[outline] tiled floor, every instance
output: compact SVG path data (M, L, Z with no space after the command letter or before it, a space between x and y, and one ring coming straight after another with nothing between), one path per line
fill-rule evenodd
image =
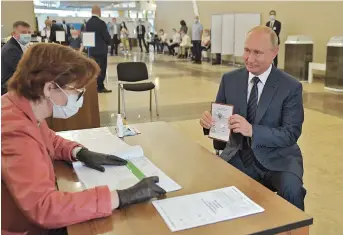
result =
M201 65L195 65L185 60L179 60L174 57L163 55L134 53L131 57L109 57L108 73L109 77L107 87L114 91L110 94L99 94L101 125L106 126L115 125L118 98L116 81L117 77L116 66L119 62L128 61L143 61L147 63L150 78L156 81L158 89L158 98L160 110L160 116L156 117L154 102L152 114L149 110L149 92L138 93L126 92L127 119L129 123L149 122L159 120L166 121L177 128L185 135L211 151L212 147L211 141L202 135L202 131L199 125L199 118L202 113L210 108L210 102L214 101L222 74L235 68L224 66L213 66L206 62ZM305 121L302 135L299 141L303 154L305 171L304 180L307 191L306 204L306 212L314 217L314 224L311 228L310 234L323 235L338 235L343 234L343 145L343 98L343 94L332 93L324 90L323 82L318 81L312 84L304 84Z

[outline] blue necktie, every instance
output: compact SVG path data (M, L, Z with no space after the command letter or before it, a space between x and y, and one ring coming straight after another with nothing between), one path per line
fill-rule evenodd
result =
M250 96L248 102L247 117L247 121L251 124L253 124L255 118L258 105L258 89L257 85L260 81L261 80L257 77L254 77L252 80L253 84L252 91L251 89Z

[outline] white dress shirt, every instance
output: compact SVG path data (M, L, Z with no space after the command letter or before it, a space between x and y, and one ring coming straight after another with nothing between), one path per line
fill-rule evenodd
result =
M260 81L257 85L258 89L258 103L259 101L264 87L271 72L272 66L271 64L268 69L262 74L258 76L255 75L250 72L249 71L248 84L248 88L247 103L249 100L250 94L253 87L253 83L252 79L255 77L257 77L261 80Z
M24 51L28 48L27 47L19 42L19 40L18 40L14 37L13 37L18 43L20 46L23 52L26 52Z
M118 29L116 28L118 28L116 23L114 23L113 26L113 34L116 35L118 34Z

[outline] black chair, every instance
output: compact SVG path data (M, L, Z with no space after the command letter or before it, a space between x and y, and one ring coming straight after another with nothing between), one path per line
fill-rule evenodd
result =
M155 83L153 81L149 80L147 68L145 63L141 62L126 62L122 63L119 63L117 67L118 83L118 113L121 113L121 97L123 102L124 114L124 118L127 118L126 111L124 91L131 91L135 92L150 91L150 111L152 111L152 90L154 90L155 101L156 107L156 113L159 117L158 104L157 95Z

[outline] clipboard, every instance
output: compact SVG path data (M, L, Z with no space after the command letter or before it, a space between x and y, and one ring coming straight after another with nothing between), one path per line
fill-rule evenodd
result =
M228 142L230 137L231 132L229 128L229 124L228 121L229 117L233 115L233 110L234 106L233 105L220 103L212 102L211 105L211 111L212 119L215 120L215 124L210 128L208 138L223 142Z

